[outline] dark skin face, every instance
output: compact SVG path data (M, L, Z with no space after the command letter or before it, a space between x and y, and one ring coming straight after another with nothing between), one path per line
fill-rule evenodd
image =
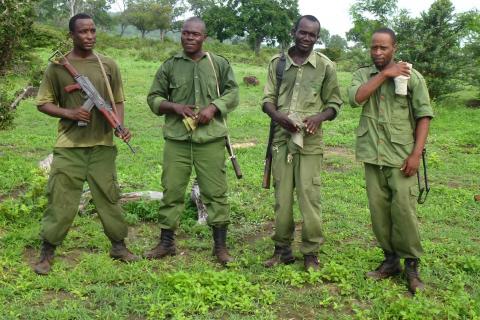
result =
M91 54L93 49L96 42L96 28L94 23L92 19L78 19L75 23L74 31L70 31L70 36L73 42L74 47L73 51L77 56L85 57Z
M312 51L314 46L318 39L320 28L319 23L303 18L299 23L297 29L292 31L295 43L294 50L294 55L304 56L308 56Z
M205 30L205 25L198 21L187 21L183 26L181 36L181 41L183 49L186 55L194 60L196 60L203 56L202 47L204 42L207 37Z
M393 40L388 33L376 33L372 35L372 40L370 50L370 54L373 62L377 68L377 69L382 70L387 66L393 62L393 58L396 51L396 46L393 42Z

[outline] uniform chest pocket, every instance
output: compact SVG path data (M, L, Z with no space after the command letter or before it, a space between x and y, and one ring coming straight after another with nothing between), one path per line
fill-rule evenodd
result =
M392 118L392 122L396 122L398 120L408 120L410 116L409 114L409 110L407 96L395 95L394 104L393 102Z
M171 100L176 101L184 99L186 97L187 91L188 88L186 79L182 78L173 78L169 83L169 93Z

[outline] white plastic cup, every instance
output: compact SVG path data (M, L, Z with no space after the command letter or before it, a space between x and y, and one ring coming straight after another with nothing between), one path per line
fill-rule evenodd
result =
M407 95L408 91L408 81L410 78L410 76L405 76L401 75L394 78L395 88L395 93L399 95ZM413 64L408 63L407 64L411 71L412 65Z

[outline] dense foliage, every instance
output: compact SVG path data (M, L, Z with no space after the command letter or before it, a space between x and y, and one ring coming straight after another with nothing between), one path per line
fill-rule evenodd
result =
M430 97L434 98L450 93L467 84L474 84L478 77L480 66L478 58L479 36L479 23L478 12L472 11L465 13L455 13L455 8L450 0L436 0L427 11L421 13L420 18L411 17L407 11L397 9L396 1L386 0L358 0L352 6L350 12L355 26L347 33L348 39L362 44L365 48L369 47L372 33L375 29L385 26L392 28L397 34L398 46L397 59L411 62L425 77L429 86Z

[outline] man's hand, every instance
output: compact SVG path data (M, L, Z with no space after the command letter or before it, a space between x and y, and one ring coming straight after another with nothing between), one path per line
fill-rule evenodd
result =
M131 133L128 128L124 127L124 133L123 137L121 136L120 135L117 131L114 131L115 135L116 136L126 142L129 142L131 138Z
M300 131L300 128L285 114L281 112L276 111L272 116L272 120L279 124L279 125L285 129L290 132L295 133Z
M75 121L81 121L89 123L90 119L90 115L91 116L90 112L80 107L73 109L65 109L65 114L66 118Z
M415 175L420 165L420 159L421 155L411 154L410 154L404 162L401 168L400 169L406 177L409 177Z
M197 115L198 119L198 123L203 124L208 124L213 118L215 114L218 110L216 106L212 104L209 104L206 108L202 109Z
M401 75L409 77L411 73L411 69L409 67L406 62L399 62L397 63L392 63L388 65L381 71L385 76L390 78L394 78Z
M186 105L174 103L172 107L175 113L183 117L183 118L190 117L194 118L194 120L197 116L195 112L194 113L195 106L193 105Z
M303 122L305 125L305 129L308 134L315 134L317 130L320 125L324 120L321 114L317 114L308 117L303 120Z

